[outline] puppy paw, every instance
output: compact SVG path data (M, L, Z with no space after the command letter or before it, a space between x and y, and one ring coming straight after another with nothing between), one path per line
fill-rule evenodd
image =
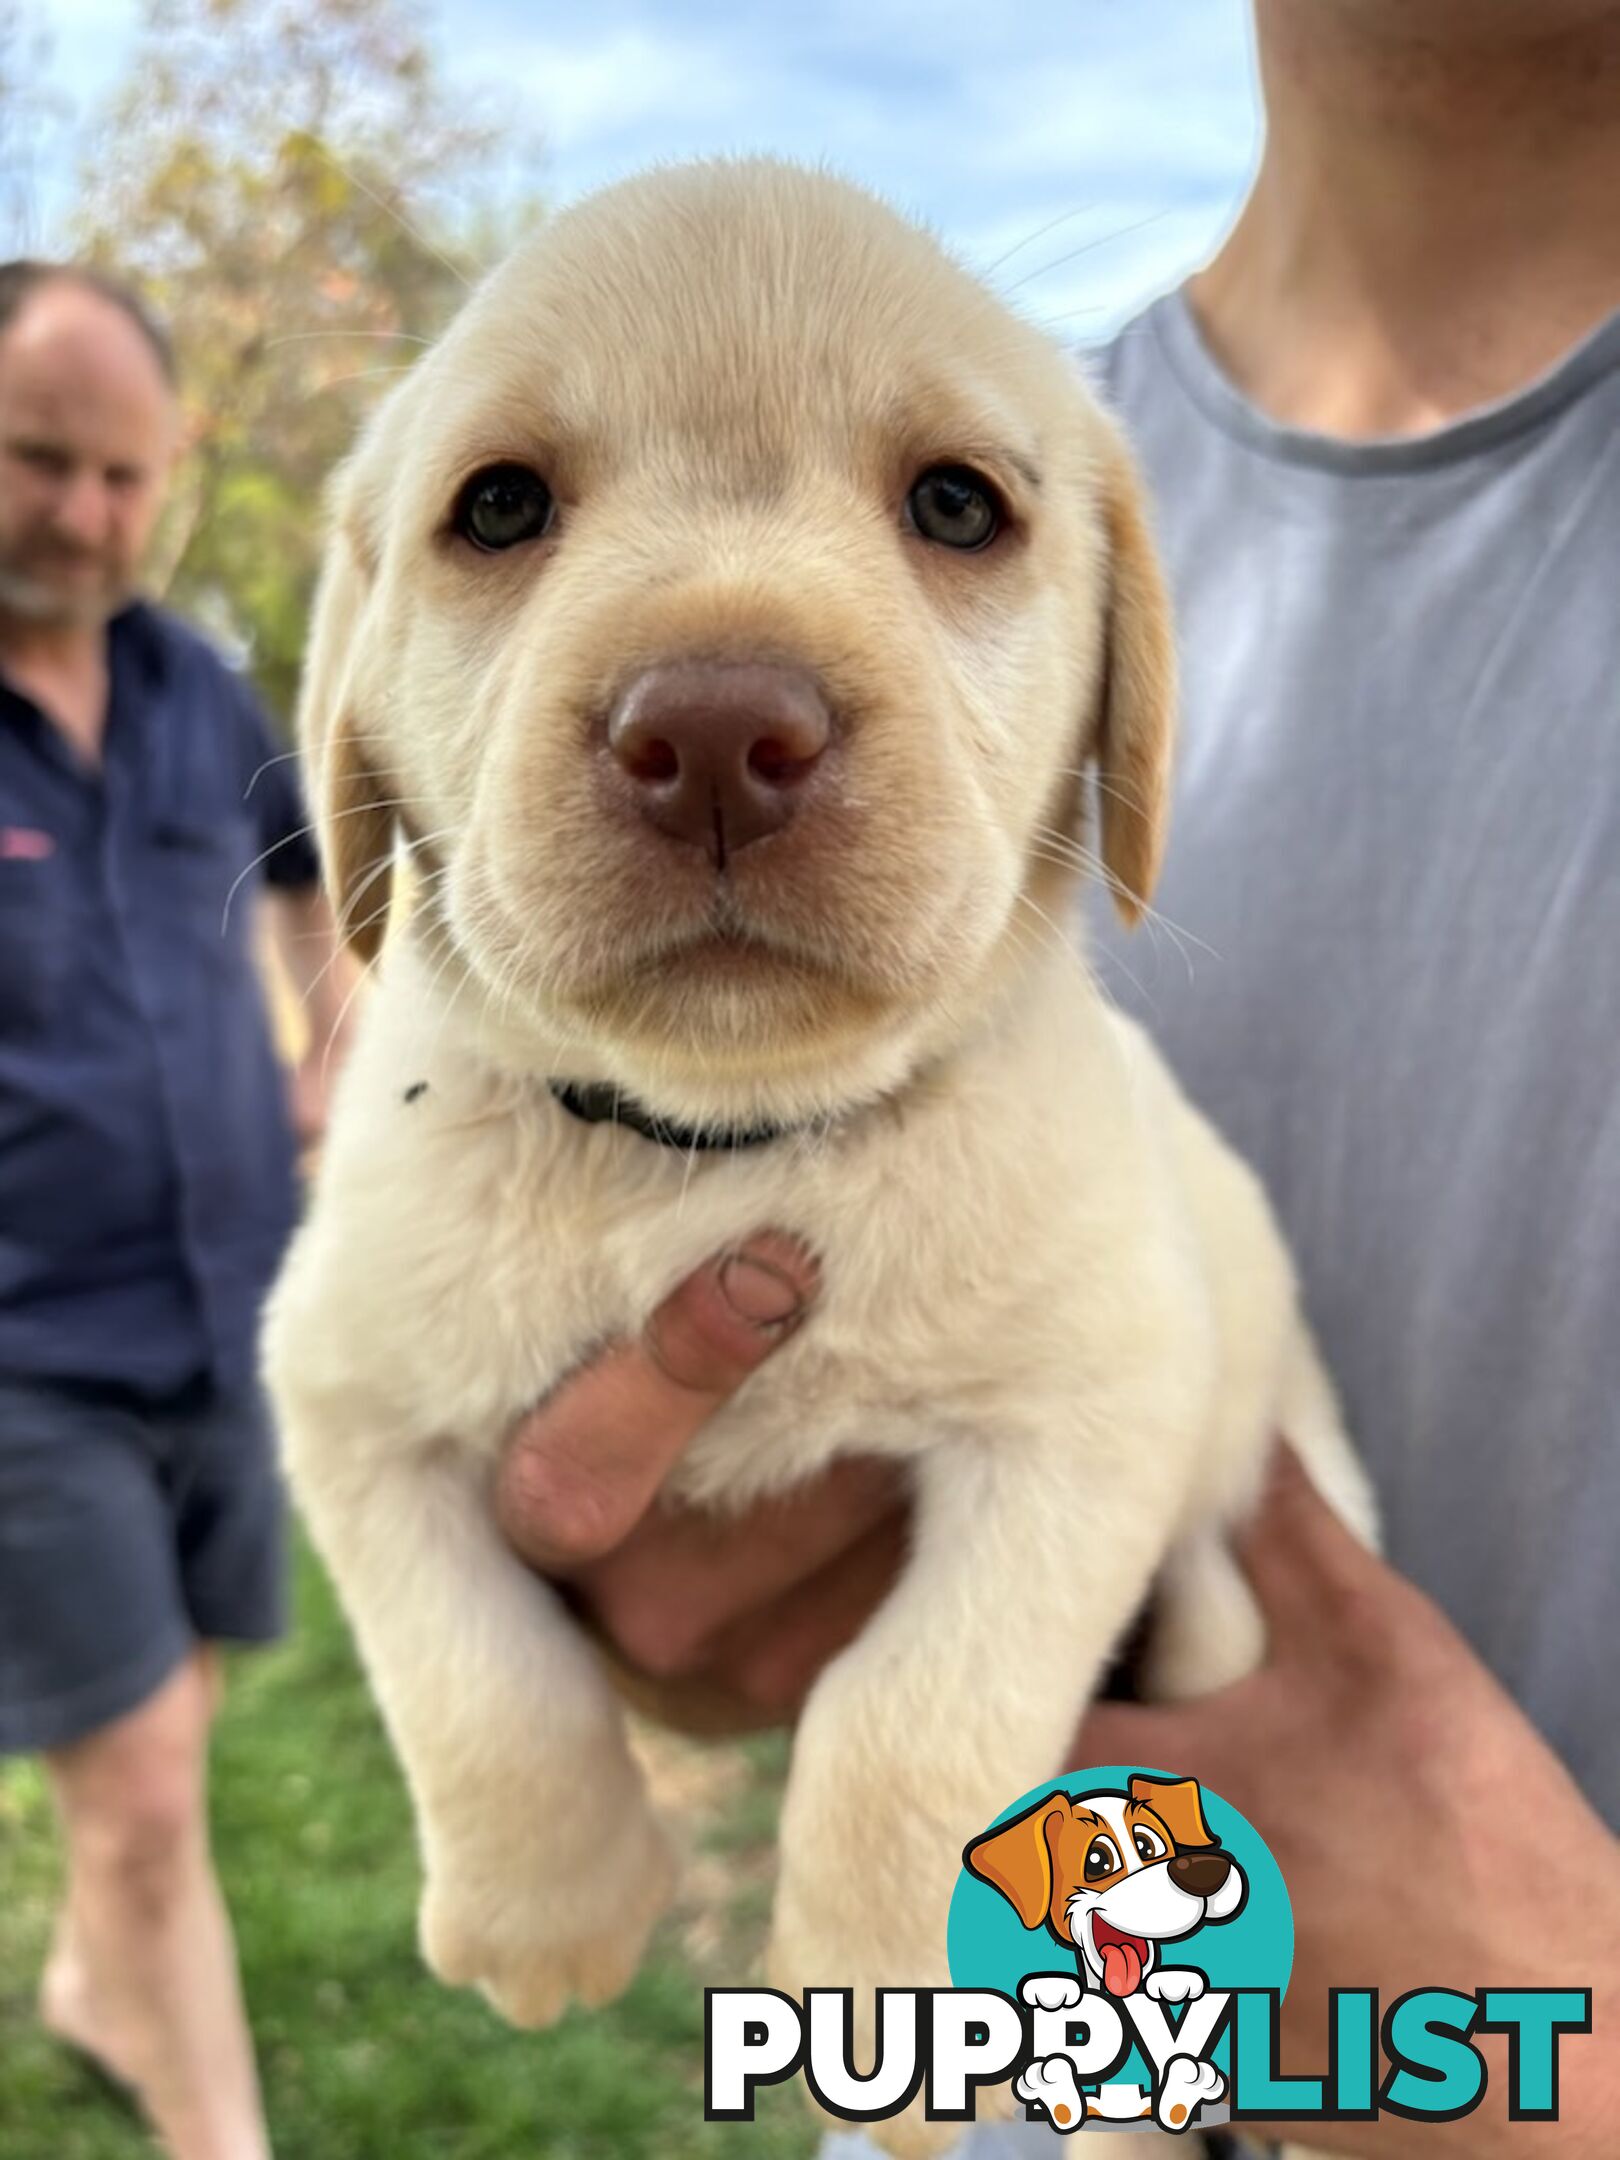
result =
M1053 2013L1076 2006L1082 2001L1084 1990L1077 1976L1053 1973L1026 1976L1020 1985L1019 1993L1024 2003Z
M1069 2058L1059 2054L1032 2062L1018 2077L1013 2088L1017 2098L1042 2111L1049 2122L1060 2132L1068 2134L1084 2126L1087 2110ZM1027 1991L1031 1984L1026 1980L1020 1991L1028 2001ZM1068 2005L1052 2003L1041 2007L1060 2008Z
M1161 2128L1172 2133L1182 2133L1196 2120L1200 2106L1220 2100L1226 2089L1224 2076L1214 2065L1186 2055L1174 2055L1167 2064L1154 2101L1154 2115Z
M1195 1969L1177 1968L1162 1968L1149 1974L1143 1982L1143 1991L1156 2001L1163 2003L1191 2002L1205 1995L1207 1984L1204 1975Z
M528 2029L551 2025L574 2001L596 2008L623 1993L639 1965L650 1931L667 1906L676 1880L673 1856L661 1829L650 1816L637 1829L627 1854L623 1839L613 1841L608 1864L594 1863L587 1878L531 1885L509 1879L497 1861L470 1867L464 1858L434 1867L425 1889L419 1914L419 1937L424 1960L439 1979L451 1985L477 1987L507 2022Z

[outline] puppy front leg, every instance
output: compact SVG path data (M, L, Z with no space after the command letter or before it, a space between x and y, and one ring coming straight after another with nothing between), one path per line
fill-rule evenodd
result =
M856 2035L869 2047L876 1987L947 1986L946 1920L964 1846L1021 1793L1058 1774L1079 1716L1158 1562L1166 1525L1144 1501L1134 1450L1165 1465L1180 1437L1153 1450L1154 1429L1139 1404L1085 1444L1085 1473L1078 1476L1073 1435L945 1443L919 1458L913 1552L904 1576L862 1634L820 1677L799 1724L781 1830L781 1870L769 1971L772 1983L795 1995L810 1986L852 1988ZM904 2122L874 2126L873 2135L891 2151L926 2152L949 2140L911 2113Z
M1248 1461L1238 1464L1223 1507L1199 1527L1189 1530L1169 1553L1155 1587L1147 1647L1140 1678L1148 1701L1186 1701L1222 1688L1255 1669L1265 1652L1265 1626L1255 1595L1230 1546L1231 1524L1248 1518L1256 1501L1274 1430L1294 1449L1321 1495L1361 1541L1376 1549L1379 1542L1376 1506L1368 1476L1353 1452L1333 1391L1307 1327L1301 1319L1294 1326L1285 1356L1275 1419L1260 1431Z
M503 2016L523 2026L551 2023L574 1996L590 2004L609 2000L628 1984L672 1885L672 1861L626 1743L622 1717L591 1651L548 1586L525 1570L497 1532L481 1465L451 1451L358 1451L352 1429L317 1431L293 1413L286 1451L293 1488L338 1588L413 1797L426 1878L419 1925L424 1958L444 1981L479 1985Z

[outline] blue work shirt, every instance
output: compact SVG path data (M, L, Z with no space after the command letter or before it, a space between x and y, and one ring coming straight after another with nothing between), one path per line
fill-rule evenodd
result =
M281 755L250 689L201 638L158 609L136 602L108 624L110 696L102 765L97 771L0 668L0 1374L115 1381L156 1394L205 1374L232 1385L253 1370L258 1311L296 1215L295 1147L254 950L259 883L306 889L319 875L292 762Z

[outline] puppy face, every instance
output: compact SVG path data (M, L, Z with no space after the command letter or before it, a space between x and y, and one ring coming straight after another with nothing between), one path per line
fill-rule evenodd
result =
M1187 1936L1202 1925L1235 1918L1246 1897L1246 1882L1234 1859L1219 1849L1205 1822L1197 1782L1137 1775L1124 1793L1098 1793L1074 1800L1060 1790L968 1848L964 1863L1011 1902L1026 1927L1046 1926L1057 1939L1071 1945L1094 1986L1121 1997L1131 1995L1159 1961L1158 1943Z
M1170 665L1162 595L1123 454L1066 360L895 215L835 180L763 162L661 171L610 190L549 223L477 293L448 335L377 416L336 491L336 529L317 608L303 715L334 892L362 949L374 946L395 818L420 872L419 922L470 1017L521 1061L627 1086L666 1114L703 1121L807 1116L883 1090L961 1027L1064 904L1088 758L1101 769L1101 850L1127 913L1147 898L1160 853L1170 748Z

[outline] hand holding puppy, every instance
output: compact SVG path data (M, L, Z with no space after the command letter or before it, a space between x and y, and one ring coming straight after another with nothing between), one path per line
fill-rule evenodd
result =
M669 1506L659 1498L661 1482L705 1417L798 1328L817 1295L819 1272L802 1245L779 1232L762 1231L734 1255L720 1255L677 1288L633 1341L617 1344L572 1378L515 1430L497 1490L502 1524L512 1545L533 1567L569 1587L577 1607L617 1657L668 1697L710 1701L709 1727L766 1725L793 1715L822 1667L854 1636L895 1579L903 1557L906 1514L902 1483L890 1463L844 1459L808 1487L729 1519Z
M1326 2064L1328 1989L1376 1984L1385 2005L1415 1986L1592 1986L1593 2033L1563 2040L1559 2122L1510 2124L1499 2096L1507 2074L1507 2041L1481 2037L1494 2089L1483 2109L1452 2124L1335 2125L1333 2150L1366 2155L1558 2156L1572 2160L1612 2153L1620 2090L1620 1847L1539 1735L1430 1599L1344 1531L1286 1447L1279 1450L1263 1509L1241 1543L1241 1559L1268 1621L1269 1651L1258 1671L1201 1701L1173 1706L1101 1704L1082 1723L1072 1761L1184 1765L1252 1821L1276 1857L1290 1891L1296 1930L1294 1969L1283 2011L1283 2069L1309 2075Z
M1333 2133L1346 2153L1494 2154L1603 2153L1620 2099L1620 1849L1537 1734L1431 1602L1346 1532L1285 1450L1240 1555L1269 1620L1272 1646L1260 1671L1202 1702L1174 1706L1100 1705L1083 1723L1071 1760L1185 1767L1245 1813L1267 1839L1289 1883L1297 1928L1295 1974L1285 2009L1285 2070L1311 2071L1327 2060L1323 2019L1330 1985L1377 1984L1386 1999L1417 1983L1471 1988L1493 1978L1595 1986L1594 2034L1564 2042L1561 2122L1510 2125L1490 2108L1453 2125L1341 2125ZM618 1654L664 1681L699 1680L734 1701L739 1722L793 1714L823 1663L859 1630L890 1584L904 1546L904 1499L881 1465L848 1461L802 1492L719 1527L659 1506L658 1481L717 1392L729 1392L800 1318L739 1319L710 1268L681 1286L638 1344L616 1347L518 1429L501 1488L504 1525L520 1552L563 1577ZM756 1255L789 1294L813 1300L817 1277L792 1242L765 1237ZM645 1416L637 1447L614 1421L628 1401ZM732 1277L736 1294L766 1298L766 1277ZM578 1436L612 1429L613 1441L580 1458Z

